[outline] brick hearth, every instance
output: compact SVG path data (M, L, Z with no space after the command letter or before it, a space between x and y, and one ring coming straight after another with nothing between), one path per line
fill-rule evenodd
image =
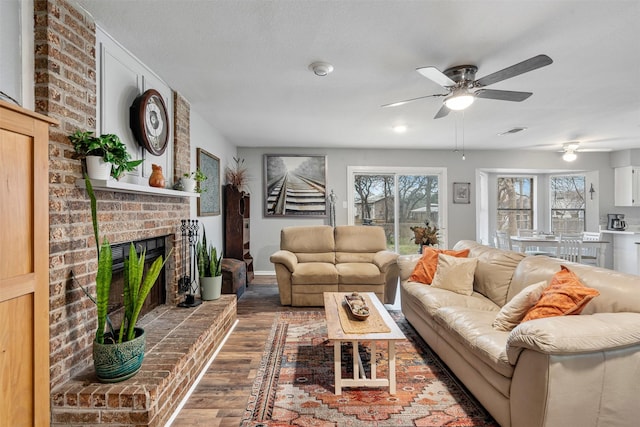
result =
M205 302L196 308L159 307L148 314L139 324L144 328L147 335L145 358L141 370L131 379L115 384L98 383L92 368L85 371L52 390L52 426L85 426L90 425L125 426L162 426L169 419L193 383L236 320L236 295L222 295L219 300Z

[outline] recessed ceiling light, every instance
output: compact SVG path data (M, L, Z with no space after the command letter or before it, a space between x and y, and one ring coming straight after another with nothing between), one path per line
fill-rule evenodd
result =
M407 125L396 125L392 127L393 131L397 133L402 133L406 132L408 128Z

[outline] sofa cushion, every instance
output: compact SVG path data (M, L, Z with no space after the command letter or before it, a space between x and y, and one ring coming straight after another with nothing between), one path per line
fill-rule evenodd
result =
M336 259L336 263L363 262L371 263L375 254L380 251L387 250L387 245L386 236L383 228L379 226L336 226L334 232Z
M306 263L299 263L292 274L292 285L301 285L338 284L338 273L335 264L318 262L310 262Z
M421 257L417 262L412 273L409 278L409 280L426 284L431 284L437 269L438 263L438 255L442 253L452 256L466 258L470 251L467 249L459 251L438 249L429 247L423 247L423 253Z
M579 314L587 303L600 294L597 290L584 286L578 277L565 266L561 265L561 270L553 276L549 285L543 290L542 295L538 302L526 313L522 321L525 322L531 320L549 317L575 314Z
M336 264L336 269L338 273L338 284L382 284L385 282L384 275L375 264L361 263L342 263L340 264Z
M329 226L294 226L292 227L286 227L281 230L280 249L289 251L295 254L299 262L316 262L335 263L335 242L334 238L333 227Z
M459 307L444 307L437 310L434 315L435 320L447 330L465 347L475 356L503 376L510 378L513 374L513 367L509 362L507 355L507 340L510 333L493 329L491 325L494 318L494 313L482 310Z
M438 254L438 260L437 267L431 287L445 289L464 295L468 296L473 293L474 274L478 260L475 258L460 258L444 254Z
M466 296L443 289L439 289L416 282L402 282L403 290L415 300L416 306L420 306L428 315L433 316L437 310L443 307L458 307L469 308L492 312L492 320L500 308L489 299L475 291L471 296Z
M397 260L397 264L399 269L400 281L410 280L409 279L422 255L418 254L411 254L409 255L402 255L398 256Z
M516 268L526 255L518 252L502 250L482 245L474 241L462 240L455 244L454 250L470 249L469 257L474 257L478 258L478 264L475 273L474 290L488 297L498 305L503 306L506 302L513 275ZM539 279L528 284L541 280Z
M522 320L527 312L537 303L541 296L543 291L547 286L547 281L541 281L525 288L500 309L492 325L494 329L504 331L510 331L518 325Z

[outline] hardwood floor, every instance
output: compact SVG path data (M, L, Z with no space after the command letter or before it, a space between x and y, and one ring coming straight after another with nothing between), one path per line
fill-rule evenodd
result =
M172 427L198 426L217 427L237 427L244 412L257 369L261 360L265 343L271 328L276 312L296 310L309 311L323 309L306 307L295 308L280 305L275 276L256 276L238 302L237 313L238 323L235 328L187 402L175 418Z

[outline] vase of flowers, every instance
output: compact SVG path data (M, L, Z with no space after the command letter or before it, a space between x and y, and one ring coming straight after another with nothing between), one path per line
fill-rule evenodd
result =
M419 246L419 253L422 253L423 246L437 246L439 243L439 231L437 227L429 222L430 221L425 219L424 226L414 226L410 227L410 230L413 231L414 235L411 239Z

